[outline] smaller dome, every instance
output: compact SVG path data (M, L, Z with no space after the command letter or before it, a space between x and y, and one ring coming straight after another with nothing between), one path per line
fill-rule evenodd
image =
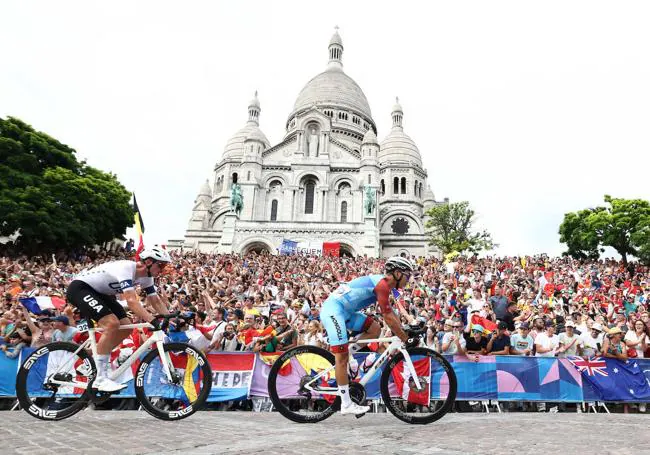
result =
M415 162L417 166L422 167L421 155L418 148L413 140L401 129L393 129L381 144L378 158L379 162L383 163L388 161L396 163L406 163Z
M363 139L362 144L378 144L378 140L377 137L372 128L370 128L365 134Z
M231 157L243 154L244 143L246 140L251 139L257 140L263 143L266 148L270 147L270 143L262 131L256 124L249 122L245 127L236 132L228 142L224 150L223 158Z
M266 145L265 146L265 147L269 147L269 142L268 140L262 131L258 128L252 130L249 134L246 139L246 141L251 140L253 140L261 142Z

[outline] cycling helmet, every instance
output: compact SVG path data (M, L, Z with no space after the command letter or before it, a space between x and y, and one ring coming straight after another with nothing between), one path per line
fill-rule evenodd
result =
M148 258L152 259L156 261L170 263L168 262L173 262L168 252L164 249L157 245L152 246L154 247L144 249L139 255L141 261L143 261Z
M391 272L396 270L398 271L411 273L414 269L414 267L410 260L406 258L399 256L393 256L387 260L385 264L385 268L386 272Z

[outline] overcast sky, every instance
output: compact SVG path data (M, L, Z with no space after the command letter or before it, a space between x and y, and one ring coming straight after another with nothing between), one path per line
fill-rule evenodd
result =
M404 109L404 128L419 147L436 199L469 200L479 215L479 223L492 233L502 254L561 253L557 231L565 212L601 204L603 195L649 198L650 127L650 2L549 1L343 2L196 1L78 2L58 1L0 2L0 116L15 116L71 146L93 166L116 173L122 183L136 194L145 222L147 243L183 238L197 191L220 157L227 141L247 120L247 103L257 89L262 108L260 126L273 145L282 139L286 120L303 85L327 66L327 44L337 24L344 43L343 68L366 92L381 141L390 131L390 110L397 94Z

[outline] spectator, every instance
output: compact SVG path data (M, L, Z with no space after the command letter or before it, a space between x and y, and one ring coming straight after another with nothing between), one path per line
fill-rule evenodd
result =
M497 330L493 333L488 342L487 347L487 351L488 355L509 355L511 343L510 336L506 333L507 329L507 325L504 321L500 321L497 326Z
M502 288L498 286L495 289L495 295L490 298L489 301L495 314L497 319L501 320L505 317L507 310L508 302L508 298L502 294Z
M530 327L528 322L522 322L519 326L519 331L511 336L511 342L510 355L529 356L533 355L534 345L534 340L530 333Z
M603 326L599 323L593 323L591 329L581 334L581 339L583 347L582 355L586 358L588 358L602 355L603 337Z
M52 335L52 341L56 341L71 342L76 332L77 334L77 329L70 326L69 317L61 315L63 316L57 316L52 319L54 329L55 329Z
M634 322L634 330L627 331L624 340L629 352L634 354L630 357L645 358L645 352L648 346L647 328L642 320L638 320Z
M277 321L278 325L277 329L278 347L278 351L285 351L291 348L296 346L298 341L298 335L295 329L290 326L288 319L285 313L281 312L281 313L277 315Z
M473 325L470 331L464 332L466 355L476 361L479 361L479 355L486 355L488 351L488 339L484 335L482 326L478 325Z
M556 355L556 352L559 345L559 337L555 333L555 324L551 321L546 321L545 326L545 332L539 333L535 339L535 344L536 356L548 357L552 357Z
M445 322L444 330L446 330L442 339L441 352L444 355L463 355L465 347L465 340L462 334L462 323L459 321L453 321L449 319Z
M311 320L308 324L307 329L302 335L300 340L300 344L312 346L327 347L323 336L323 328L318 320Z
M627 360L628 358L626 345L622 342L623 336L623 331L618 327L614 327L608 331L608 336L604 338L603 353L605 357L618 359L621 360Z
M560 333L558 340L558 346L557 353L559 357L582 355L582 342L580 337L574 332L575 325L572 320L565 323L565 332Z

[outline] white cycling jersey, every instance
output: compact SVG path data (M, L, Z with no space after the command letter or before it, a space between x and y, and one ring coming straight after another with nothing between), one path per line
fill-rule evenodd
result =
M147 294L155 294L154 278L150 277L135 278L136 263L129 260L120 260L102 264L92 268L84 270L74 277L75 280L79 280L87 284L100 294L113 295L134 289L135 285L139 285L145 290Z

